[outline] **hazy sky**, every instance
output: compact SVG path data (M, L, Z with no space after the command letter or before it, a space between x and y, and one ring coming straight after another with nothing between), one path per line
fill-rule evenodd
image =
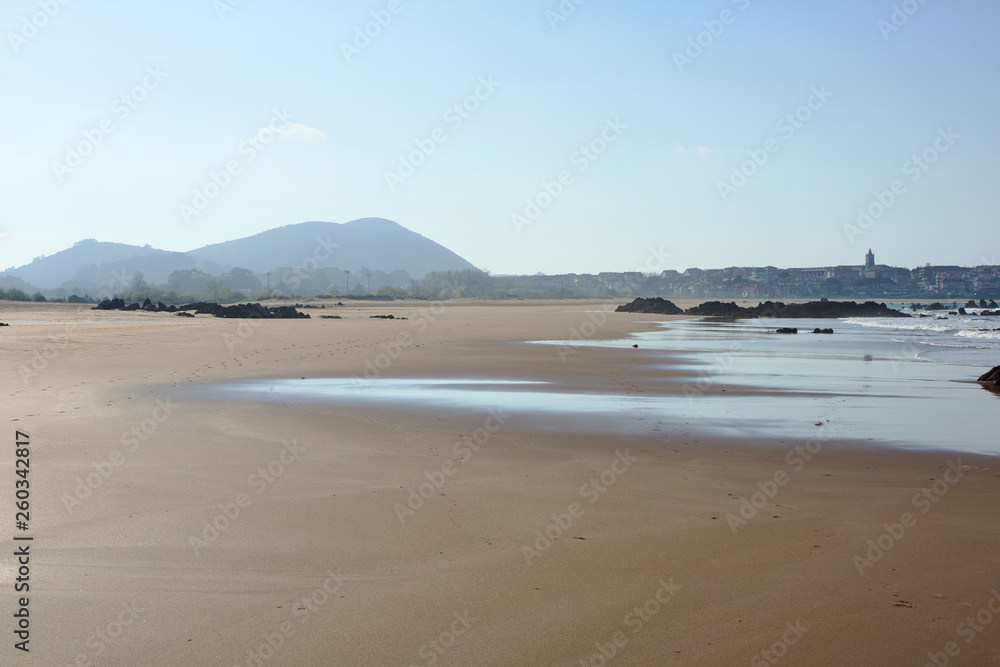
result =
M1000 228L997 217L1000 4L993 0L896 0L873 0L557 1L485 3L394 0L338 3L250 0L183 0L165 3L88 0L7 0L0 11L0 110L0 268L19 265L88 237L183 251L300 221L386 216L496 273L545 273L751 265L799 266L860 263L870 245L881 262L895 265L1000 263ZM671 254L668 260L647 262L652 248ZM874 214L858 225L859 206Z

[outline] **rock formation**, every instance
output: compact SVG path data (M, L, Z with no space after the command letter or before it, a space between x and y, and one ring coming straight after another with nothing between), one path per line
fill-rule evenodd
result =
M615 312L626 312L652 314L662 314L669 315L684 314L684 311L670 301L658 297L653 298L636 298L631 303L617 307Z

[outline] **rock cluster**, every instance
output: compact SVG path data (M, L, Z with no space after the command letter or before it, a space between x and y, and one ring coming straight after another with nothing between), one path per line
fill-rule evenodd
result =
M650 313L663 314L684 314L739 319L770 318L824 318L829 319L851 317L894 317L905 318L911 315L889 308L886 304L869 301L860 304L855 302L816 301L800 304L789 304L767 301L752 307L742 307L733 302L709 301L683 311L672 302L659 298L650 299L638 298L630 303L617 308L616 312Z
M194 316L185 311L194 311L194 314L210 314L216 317L246 319L250 318L261 319L278 319L311 318L308 314L298 312L294 306L279 306L265 307L259 303L250 303L225 306L217 303L201 302L176 306L172 305L168 306L161 302L153 305L148 298L141 305L137 303L126 305L121 297L110 300L106 299L93 308L97 310L115 310L130 311L141 310L151 312L174 312L184 316Z
M669 315L684 314L683 310L670 301L657 297L654 298L637 298L629 304L620 306L616 308L616 312L627 312L653 314L664 314Z

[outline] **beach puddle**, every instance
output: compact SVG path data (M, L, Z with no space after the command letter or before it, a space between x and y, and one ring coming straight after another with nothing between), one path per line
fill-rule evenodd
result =
M296 406L380 407L397 413L484 414L495 409L513 417L508 423L525 430L677 436L702 434L745 439L749 444L813 438L820 434L825 438L876 440L907 447L946 449L995 453L989 440L958 438L952 424L962 417L959 403L949 401L948 420L934 423L941 397L930 393L880 394L877 382L850 393L827 387L825 392L808 392L777 388L753 393L728 385L689 385L686 391L664 394L579 391L553 382L500 379L435 378L288 378L223 383L193 388L197 399L263 402Z
M545 366L532 370L532 379L465 377L344 377L288 378L229 382L191 388L189 397L204 400L267 402L308 409L311 405L384 409L400 415L475 415L498 409L514 417L505 428L542 431L660 435L666 437L708 435L743 438L748 444L804 441L823 433L827 438L878 443L900 447L1000 454L994 433L997 397L971 381L980 374L972 366L921 359L928 347L919 341L899 341L891 331L833 322L836 335L811 334L816 322L781 320L781 326L799 327L799 335L776 335L774 321L732 322L691 320L663 323L661 329L616 340L576 340L534 341L530 344L557 346L552 355L570 348L584 360L588 347L617 348L621 355L639 356L647 371L640 377L604 381L601 392L580 384L580 379L560 369L549 377L537 375Z

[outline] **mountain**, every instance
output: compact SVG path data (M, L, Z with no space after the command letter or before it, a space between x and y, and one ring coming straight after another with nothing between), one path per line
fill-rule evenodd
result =
M166 282L168 274L174 270L196 268L196 261L184 253L164 251L148 246L138 246L87 239L76 243L72 247L54 254L36 259L29 264L0 272L0 277L16 277L40 288L54 288L64 283L79 284L85 286L110 285L119 289L124 288L134 271L141 271L146 281L156 283Z
M439 244L392 221L379 218L365 218L341 224L326 222L307 222L285 226L240 239L206 246L185 253L200 263L210 262L227 271L236 265L260 273L279 267L312 267L315 261L320 268L338 267L352 271L363 266L388 273L397 270L405 271L416 280L431 271L469 269L475 268L471 263Z
M336 267L354 272L363 266L373 271L405 271L411 278L420 279L428 272L476 268L471 263L441 245L394 222L379 218L365 218L346 223L310 222L288 225L240 239L209 245L186 252L170 252L151 247L85 240L55 254L37 259L26 265L0 272L0 281L19 279L44 290L59 287L90 289L105 285L121 290L135 271L141 271L148 283L163 284L174 270L198 269L216 276L238 266L262 274L280 267L311 269Z

